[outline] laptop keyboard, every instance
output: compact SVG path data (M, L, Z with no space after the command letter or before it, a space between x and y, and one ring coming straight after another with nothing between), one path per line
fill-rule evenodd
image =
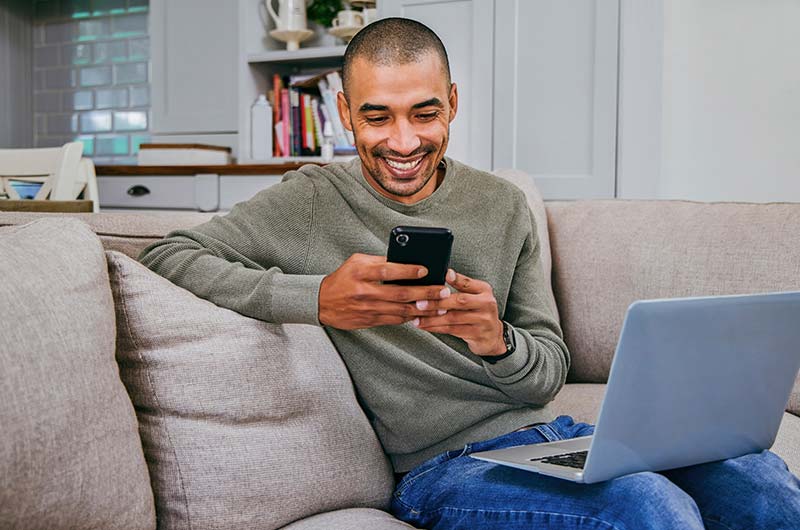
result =
M588 453L588 451L584 451L564 454L547 457L532 459L529 461L563 466L580 469L583 469L585 464Z

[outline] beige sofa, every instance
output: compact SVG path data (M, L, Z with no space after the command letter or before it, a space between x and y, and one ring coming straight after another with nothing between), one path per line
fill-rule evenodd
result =
M320 327L261 323L200 300L142 267L130 257L171 230L203 223L211 214L4 214L0 214L0 421L0 528L223 528L354 529L409 528L386 513L393 486L392 471L356 398L345 367ZM552 285L572 362L568 383L551 406L553 414L570 414L582 421L595 420L625 309L635 299L708 294L762 292L800 288L800 204L754 204L600 200L548 203L542 231L552 250ZM774 448L795 473L800 473L800 385L797 381Z

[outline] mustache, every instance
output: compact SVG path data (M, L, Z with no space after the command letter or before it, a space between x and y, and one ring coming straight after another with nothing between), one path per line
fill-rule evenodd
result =
M372 155L376 157L410 158L419 155L436 152L436 147L431 144L426 144L420 146L411 153L400 153L382 146L375 147L372 151Z

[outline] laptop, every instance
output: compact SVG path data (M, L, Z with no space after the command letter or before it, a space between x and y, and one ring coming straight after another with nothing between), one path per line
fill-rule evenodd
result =
M474 458L576 482L595 483L638 472L666 470L741 456L772 447L800 365L800 292L777 293L637 301L628 307L593 436L473 453Z

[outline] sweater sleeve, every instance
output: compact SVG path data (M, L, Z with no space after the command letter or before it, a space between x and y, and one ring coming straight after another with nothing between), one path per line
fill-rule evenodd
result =
M285 177L283 182L260 192L250 200L236 205L229 214L211 220L192 229L172 231L162 240L150 245L141 252L139 259L145 266L191 292L218 305L257 319L277 323L304 323L318 325L318 298L323 275L303 275L310 244L315 190L312 180L299 172L291 172Z
M527 404L542 406L551 401L564 385L570 362L569 354L560 327L550 309L545 294L546 285L540 258L541 248L533 216L526 204L527 215L531 224L531 229L525 240L517 261L504 313L501 317L513 327L516 341L516 349L513 354L493 364L483 362L484 368L498 389L514 399Z

